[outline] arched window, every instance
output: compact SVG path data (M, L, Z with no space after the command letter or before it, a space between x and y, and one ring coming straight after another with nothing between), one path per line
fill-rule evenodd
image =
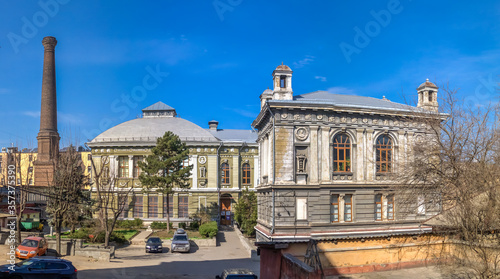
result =
M250 165L248 163L244 163L242 167L242 184L250 184Z
M333 172L351 172L351 145L350 140L348 135L344 133L335 136L333 142Z
M377 138L376 145L376 173L388 173L392 171L392 159L393 147L391 138L387 135L382 135Z
M229 184L230 171L229 164L227 163L223 163L221 166L221 183L224 184Z

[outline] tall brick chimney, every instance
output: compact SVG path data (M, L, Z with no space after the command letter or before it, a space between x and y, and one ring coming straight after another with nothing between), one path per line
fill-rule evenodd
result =
M41 110L40 125L40 130L37 137L38 143L38 152L37 159L34 163L35 169L35 177L34 181L36 186L49 186L52 181L58 155L59 151L59 143L60 137L57 128L57 112L56 89L55 62L55 47L57 43L56 38L50 36L43 38L42 43L44 47L43 77L42 82Z

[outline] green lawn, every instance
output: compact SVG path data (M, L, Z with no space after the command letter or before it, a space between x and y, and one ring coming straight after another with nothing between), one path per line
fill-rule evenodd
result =
M115 233L118 233L124 235L125 239L128 240L134 236L138 233L138 230L134 230L130 229L131 230L114 230Z

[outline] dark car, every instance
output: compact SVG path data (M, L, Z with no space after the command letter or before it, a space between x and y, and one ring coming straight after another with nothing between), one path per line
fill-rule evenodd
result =
M77 270L70 261L53 257L33 257L33 258L22 261L13 265L4 265L0 267L0 278L23 279L39 278L48 279L77 279Z
M151 252L157 252L162 253L162 245L163 241L158 237L152 237L147 240L146 241L146 247L145 249L146 253Z
M237 268L235 269L225 269L220 276L218 275L214 278L219 279L237 279L235 278L242 279L257 279L258 277L251 271L247 269Z

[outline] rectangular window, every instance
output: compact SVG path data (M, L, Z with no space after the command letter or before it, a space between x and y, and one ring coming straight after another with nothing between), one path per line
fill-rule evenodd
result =
M391 195L387 196L387 219L390 220L394 220L394 195Z
M33 159L33 155L29 155L29 161L31 162Z
M375 197L375 220L377 221L381 221L382 219L382 195L380 194L376 194Z
M29 185L33 185L33 179L29 179Z
M183 160L182 164L182 168L185 168L189 166L189 158L187 158Z
M286 76L280 76L280 88L286 88Z
M135 195L134 200L133 217L136 218L142 218L143 216L143 196L136 196Z
M92 155L90 154L88 154L88 158L86 158L90 161L92 159Z
M121 178L125 178L129 177L129 160L128 156L120 156L118 157L119 165L119 171L118 176Z
M224 184L229 184L230 182L229 178L230 172L230 168L228 163L223 163L221 169L221 183Z
M92 172L92 167L90 166L88 166L88 171L87 169L88 173L90 173Z
M32 173L33 171L33 167L29 167L28 170L29 173Z
M133 159L133 176L134 178L138 178L139 177L141 173L141 169L138 164L138 162L142 162L143 160L143 156L134 156Z
M339 195L337 194L331 196L331 222L339 222Z
M244 163L242 169L242 184L250 184L250 165L246 163Z
M151 218L157 218L158 216L158 196L149 196L148 199L148 217Z
M347 222L351 222L352 220L352 195L350 194L346 194L344 197L344 221Z
M179 196L178 199L179 200L178 205L178 217L181 218L187 218L189 217L188 210L188 196Z
M167 218L167 212L170 218L173 218L173 197L172 195L168 195L168 206L167 203L167 197L165 194L163 197L163 218Z
M21 180L19 177L17 180L17 184L20 185L21 185Z
M296 212L297 220L307 220L307 198L296 198Z
M119 196L118 202L118 206L123 208L122 212L120 213L120 217L123 218L128 218L129 207L128 196Z

